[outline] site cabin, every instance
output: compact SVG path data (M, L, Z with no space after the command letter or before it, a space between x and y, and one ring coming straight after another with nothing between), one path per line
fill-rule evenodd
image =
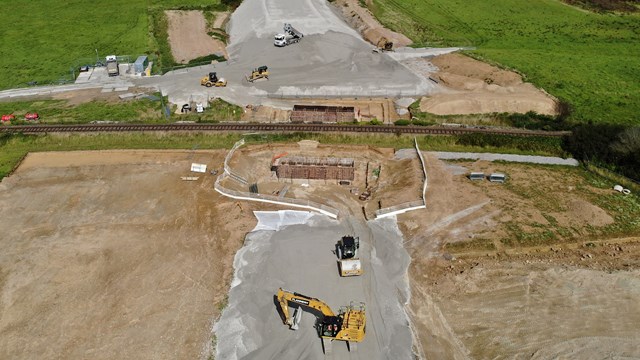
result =
M506 175L501 173L493 173L489 175L489 181L494 182L500 183L504 183L506 180Z
M473 172L469 174L469 179L473 181L480 181L485 179L485 174L482 172Z

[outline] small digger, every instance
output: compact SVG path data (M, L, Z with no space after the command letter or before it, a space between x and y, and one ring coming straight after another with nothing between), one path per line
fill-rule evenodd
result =
M210 72L209 74L201 79L201 84L202 86L211 87L213 86L218 87L226 87L227 83L227 81L223 78L218 78L216 72Z

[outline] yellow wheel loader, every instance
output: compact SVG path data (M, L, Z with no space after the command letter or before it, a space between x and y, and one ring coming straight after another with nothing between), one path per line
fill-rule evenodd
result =
M249 82L253 82L257 80L264 79L269 79L269 72L267 66L260 66L252 71L250 75L245 76L245 79Z
M310 312L317 317L316 324L317 331L323 342L323 346L325 354L331 353L331 344L333 340L338 340L345 341L350 351L355 350L357 342L364 341L366 320L364 302L357 305L352 304L341 308L337 315L332 310L327 304L318 299L297 293L285 290L280 288L276 296L279 305L279 309L285 325L289 325L292 330L297 330L303 310ZM292 317L289 316L289 304L296 309Z
M223 78L218 78L216 72L210 72L209 74L201 79L201 84L202 86L211 87L213 86L218 87L226 87L227 83L227 81Z

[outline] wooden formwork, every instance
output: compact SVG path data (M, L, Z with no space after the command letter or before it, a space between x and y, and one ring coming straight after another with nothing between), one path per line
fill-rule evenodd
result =
M350 158L328 158L306 157L284 157L276 160L274 164L276 174L279 179L303 179L326 180L346 180L353 181L355 176L355 171L354 160Z
M328 106L294 105L294 107L290 117L291 122L316 123L324 123L349 122L354 120L356 116L354 107Z

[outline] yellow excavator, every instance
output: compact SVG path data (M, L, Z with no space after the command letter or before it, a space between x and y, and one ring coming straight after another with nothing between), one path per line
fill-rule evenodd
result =
M312 313L317 317L316 326L319 335L322 339L325 354L331 354L331 344L333 340L338 340L345 341L350 351L356 349L356 343L363 341L365 336L365 331L366 319L364 302L357 305L352 304L348 306L342 306L337 316L327 304L318 299L280 288L276 296L284 324L289 325L292 330L297 330L302 315L301 308ZM296 309L293 316L289 317L289 303Z

